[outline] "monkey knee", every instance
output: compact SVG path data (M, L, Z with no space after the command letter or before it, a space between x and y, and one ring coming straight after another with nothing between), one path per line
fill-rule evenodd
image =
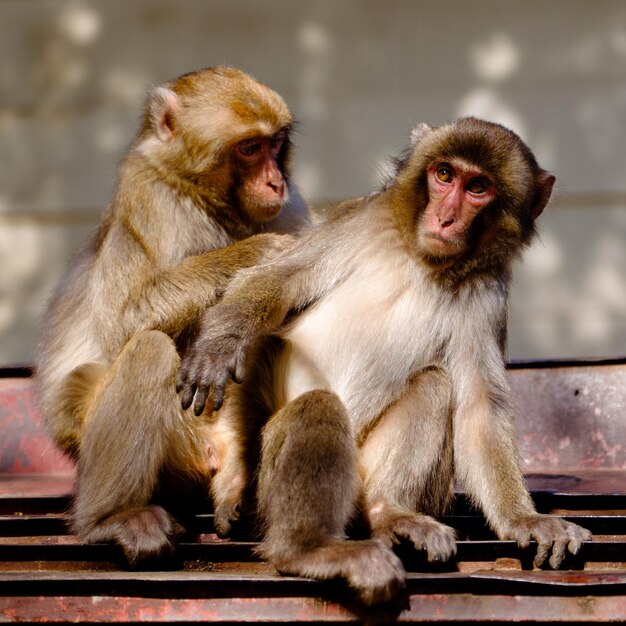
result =
M263 430L262 457L267 458L283 458L295 467L301 461L309 467L322 463L317 457L323 457L328 461L332 455L345 460L338 466L342 466L349 462L356 464L356 444L347 412L338 396L333 393L321 390L315 390L303 394L273 415Z
M289 421L296 420L300 425L305 427L309 425L319 428L323 426L327 429L333 430L348 431L350 427L350 421L346 409L338 396L331 392L323 390L315 390L304 393L279 412L277 415L288 415Z
M449 412L452 401L452 383L447 373L440 368L430 368L420 373L416 381L419 389L419 394L422 406L431 408L435 413L442 414Z
M154 330L140 332L131 337L122 350L117 360L123 375L128 374L132 375L132 379L137 382L143 379L152 386L157 385L161 382L172 382L172 378L177 373L180 360L175 344L169 336L162 332Z
M160 360L173 359L178 356L173 340L163 332L156 330L145 330L137 333L131 337L124 348L124 352L127 352L129 356L137 356L142 359Z

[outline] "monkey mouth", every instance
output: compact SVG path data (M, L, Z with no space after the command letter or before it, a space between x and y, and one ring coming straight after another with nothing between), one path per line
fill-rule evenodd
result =
M451 238L447 238L435 232L427 232L422 234L422 244L428 252L430 256L437 258L444 258L460 254L463 250L465 245L462 239L457 237Z
M260 221L273 219L281 210L285 203L285 199L272 201L248 203L248 211L253 214L255 219Z

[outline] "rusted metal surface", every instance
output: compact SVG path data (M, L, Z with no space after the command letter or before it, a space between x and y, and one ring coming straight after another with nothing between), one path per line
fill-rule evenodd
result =
M37 406L32 378L28 377L12 377L0 376L0 473L21 474L58 472L67 473L72 471L72 465L53 445L40 423L40 413ZM26 373L25 369L17 371Z
M215 536L209 503L200 503L173 560L152 571L126 571L118 547L102 544L84 545L68 532L67 519L74 479L74 468L57 453L41 428L28 371L0 378L0 622L160 622L241 621L339 623L352 621L413 622L490 622L494 621L593 622L626 620L626 410L626 361L616 360L610 363L546 364L511 368L510 377L518 398L516 422L527 470L527 479L539 511L561 515L592 530L595 539L565 561L562 571L532 569L534 546L522 551L513 542L499 541L490 532L482 516L459 493L445 522L456 528L460 540L455 561L434 567L422 555L403 545L397 547L408 573L406 595L397 605L366 610L348 589L336 581L325 583L280 575L255 555L253 541L222 541Z
M335 603L308 597L227 599L229 598L183 599L109 597L91 598L66 596L62 597L17 598L12 601L0 597L0 613L9 621L52 622L123 622L233 622L249 621L277 623L311 622L318 623L341 623L373 619L371 614L358 614ZM560 621L564 622L617 621L626 612L626 602L623 597L592 597L576 598L553 596L542 597L540 601L531 601L528 597L492 595L487 597L462 594L453 596L448 594L424 594L409 597L409 609L395 617L380 616L385 624L389 621L450 622L464 623L521 621L540 622Z
M529 367L509 370L510 379L516 395L517 405L515 421L519 436L521 456L526 468L539 468L553 472L571 469L613 469L626 470L626 367L623 362L616 361L608 364L583 364L576 366Z

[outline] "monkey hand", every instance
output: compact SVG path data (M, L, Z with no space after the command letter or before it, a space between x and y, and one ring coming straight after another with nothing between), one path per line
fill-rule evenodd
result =
M515 540L521 548L527 548L531 540L535 540L538 544L537 551L534 561L535 566L539 567L543 564L550 553L549 563L552 568L558 569L564 559L566 549L574 555L578 553L583 542L590 540L592 536L589 531L575 524L551 515L535 514L520 518L501 538Z
M199 337L186 351L183 356L176 383L177 393L181 394L181 406L186 411L193 403L195 415L203 414L211 389L213 394L213 410L218 411L223 403L226 385L231 378L236 382L242 382L244 375L244 364L248 343L237 331L231 332L232 326L228 324L228 329L212 333L212 328L219 325L211 314L217 309L211 309L205 319L209 320L208 324L203 324Z

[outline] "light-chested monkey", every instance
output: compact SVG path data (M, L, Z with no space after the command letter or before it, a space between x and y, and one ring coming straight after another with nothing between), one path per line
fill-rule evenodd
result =
M132 563L170 551L178 526L166 509L153 504L153 496L174 475L206 483L227 446L227 433L211 432L209 416L198 416L181 410L174 386L180 355L203 310L217 300L236 270L263 261L286 247L291 234L307 223L309 213L289 179L291 115L281 96L242 72L228 67L215 67L184 75L150 91L138 134L120 167L118 187L97 231L72 264L60 284L46 313L36 367L44 418L60 447L78 461L78 482L73 511L73 529L86 541L118 541Z
M530 150L515 134L499 125L471 118L439 127L418 126L406 154L396 162L395 176L377 194L345 203L333 219L298 242L290 252L263 267L243 270L230 286L223 300L205 314L197 343L183 361L179 381L183 405L201 409L212 391L217 409L228 377L245 380L226 410L225 420L239 422L245 445L255 444L255 428L262 427L257 496L265 531L261 551L280 571L319 578L344 577L367 603L391 598L404 581L403 569L390 548L399 536L408 539L431 560L448 559L456 550L454 531L430 516L444 512L457 477L498 536L524 545L537 540L537 565L550 556L550 565L558 568L567 549L575 554L590 534L575 524L536 511L519 468L511 418L511 396L503 361L511 264L535 233L535 221L548 202L555 178L540 168ZM345 532L361 491L373 540L347 541ZM266 349L264 361L254 353Z

